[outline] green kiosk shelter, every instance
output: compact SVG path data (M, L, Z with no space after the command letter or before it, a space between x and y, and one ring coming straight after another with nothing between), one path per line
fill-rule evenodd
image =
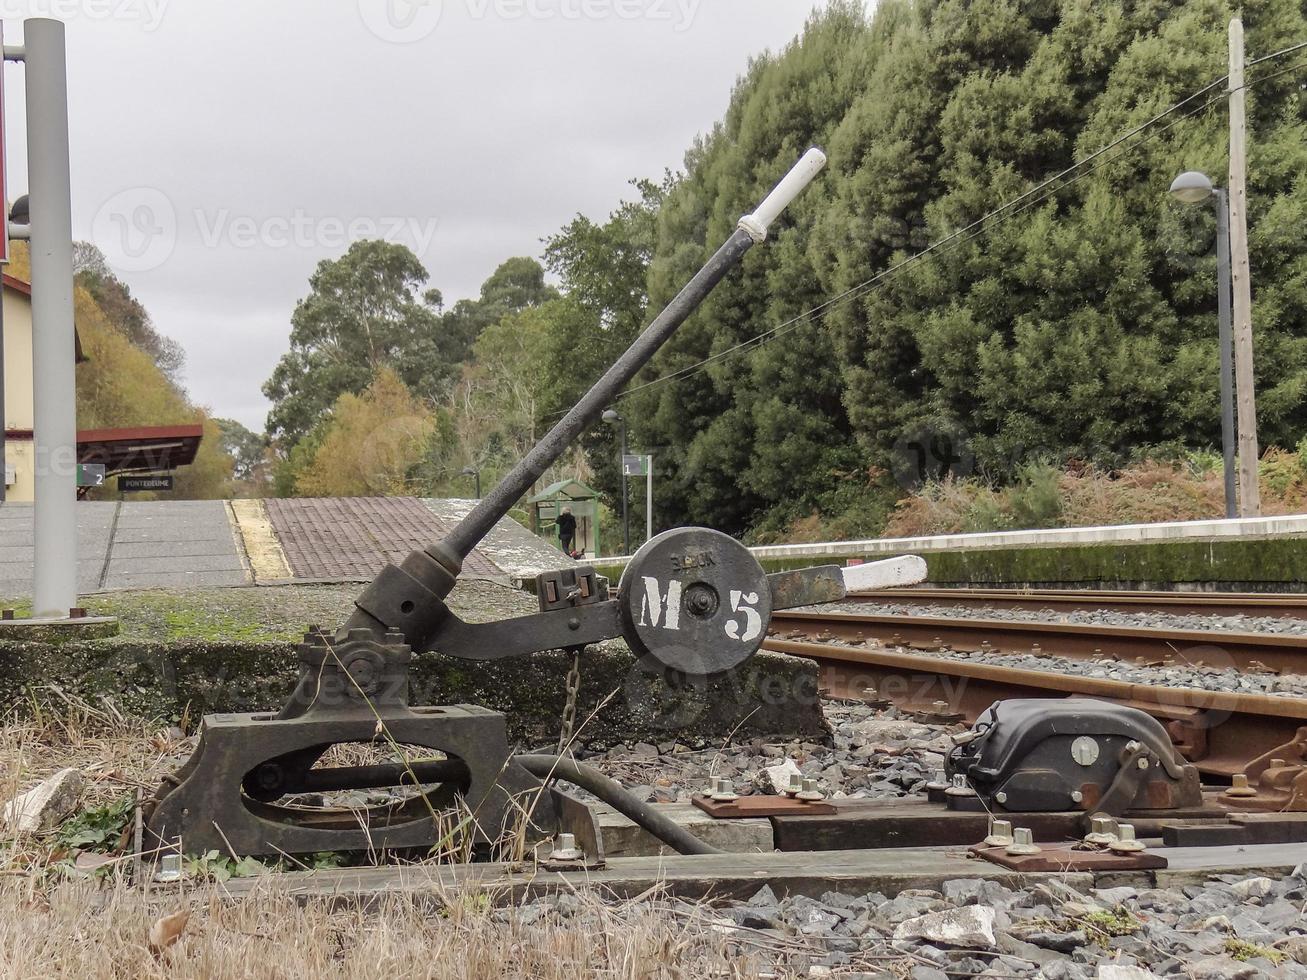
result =
M599 527L599 499L595 491L577 480L565 480L550 486L529 500L532 531L556 547L561 547L557 530L557 520L564 507L569 507L577 522L576 547L591 559L600 558Z

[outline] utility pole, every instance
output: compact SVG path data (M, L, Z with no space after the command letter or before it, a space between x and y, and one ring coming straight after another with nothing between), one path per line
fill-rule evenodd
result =
M1240 516L1245 517L1261 516L1258 478L1259 452L1256 417L1250 274L1248 246L1246 177L1247 170L1244 71L1244 34L1241 19L1237 17L1231 20L1229 27L1229 97L1230 131L1228 192L1230 236L1233 272L1233 330L1234 334L1240 488Z
M67 618L77 599L77 556L75 362L69 138L65 27L59 20L37 18L24 21L28 158L31 209L30 232L33 331L35 480L34 533L34 616Z

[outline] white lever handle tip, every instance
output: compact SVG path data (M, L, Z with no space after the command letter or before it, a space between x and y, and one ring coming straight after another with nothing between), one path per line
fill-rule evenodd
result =
M741 219L739 227L749 233L757 243L766 239L769 227L785 209L815 178L826 165L827 157L819 148L810 149L773 190L754 213Z

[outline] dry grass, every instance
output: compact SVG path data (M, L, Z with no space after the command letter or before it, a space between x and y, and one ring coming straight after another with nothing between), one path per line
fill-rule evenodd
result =
M766 970L772 955L767 945L752 951L731 949L716 931L709 911L657 898L640 903L606 903L592 895L580 896L565 916L553 911L535 921L473 898L417 903L393 897L374 910L334 907L322 902L297 903L272 884L254 896L230 902L211 892L196 892L183 897L149 898L125 885L64 884L48 889L29 882L0 884L0 975L30 977L64 975L82 978L141 977L179 978L410 977L535 977L568 980L589 976L645 978L669 976L752 977ZM151 924L160 916L184 909L192 913L178 941L158 953L146 942Z
M1017 485L996 488L978 479L954 480L925 485L919 492L899 502L884 531L885 538L1041 527L1080 527L1223 518L1224 496L1221 472L1218 466L1146 461L1110 473L1090 467L1059 472L1036 467ZM1307 512L1307 460L1301 453L1270 449L1262 458L1259 471L1263 513L1269 516Z
M294 978L308 976L534 977L567 980L583 977L749 977L763 974L800 975L821 951L801 939L736 928L715 917L712 909L671 899L656 889L636 901L615 901L589 890L564 894L557 908L515 909L504 895L473 893L391 896L370 907L323 901L296 901L274 874L258 879L254 892L234 899L222 885L191 878L178 890L141 888L130 880L130 860L95 874L76 871L57 835L19 838L0 833L0 977ZM173 738L159 726L124 717L110 709L55 697L56 706L32 704L0 725L0 793L11 794L66 766L76 766L90 778L84 806L101 806L140 786L151 788L189 754L194 740ZM178 939L163 949L150 948L151 925L178 912L190 913ZM368 761L374 753L341 750L345 761ZM886 966L890 956L859 964L862 969Z

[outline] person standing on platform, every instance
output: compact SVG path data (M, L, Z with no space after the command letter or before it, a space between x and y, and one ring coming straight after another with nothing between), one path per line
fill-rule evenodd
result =
M563 507L557 522L558 532L563 552L569 556L575 558L574 549L577 522L571 511L570 507Z

